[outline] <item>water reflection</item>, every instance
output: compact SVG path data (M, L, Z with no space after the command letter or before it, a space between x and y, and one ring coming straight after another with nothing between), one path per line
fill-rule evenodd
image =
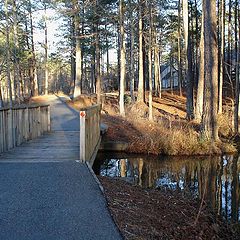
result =
M99 154L95 162L94 169L96 173L103 176L120 177L134 184L137 184L143 187L154 187L169 188L179 190L189 190L192 194L197 195L201 198L204 197L211 202L212 206L216 209L218 213L235 222L240 222L240 156L225 156L221 157L217 156L211 157L164 157L158 158L149 156L145 156L110 154Z

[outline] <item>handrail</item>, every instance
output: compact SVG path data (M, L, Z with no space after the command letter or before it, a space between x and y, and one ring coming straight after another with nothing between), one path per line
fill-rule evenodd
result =
M27 109L27 108L29 109L41 107L47 107L50 105L46 104L31 104L33 105L28 105L14 106L10 108L11 107L6 107L0 108L0 111L12 110L10 109L14 110L23 109Z
M87 162L91 165L93 165L100 143L101 139L100 132L100 122L101 108L102 108L100 104L96 105L94 105L89 107L80 109L80 161L83 162Z
M6 108L0 109L0 153L7 151L21 144L22 143L40 136L45 132L50 131L50 105L34 105L23 107Z

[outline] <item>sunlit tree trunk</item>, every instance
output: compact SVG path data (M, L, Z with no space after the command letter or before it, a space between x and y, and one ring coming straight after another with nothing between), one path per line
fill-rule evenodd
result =
M75 98L81 95L81 88L82 82L81 84L82 78L82 52L81 48L80 29L80 9L78 1L76 1L74 0L74 7L73 5L74 11L74 23L75 41L75 57L76 55L75 62L76 66L75 67L75 72L76 70L75 77L74 94L73 97Z
M13 30L14 48L14 86L15 98L20 105L21 96L20 85L20 67L19 63L18 52L17 52L19 48L18 31L17 29L18 25L18 21L16 5L16 1L15 0L11 3L13 3L13 20L14 22L13 26Z
M47 7L45 2L44 7L45 13L44 20L44 24L45 40L45 47L44 45L45 49L45 85L44 92L46 96L48 93L49 76L48 67L48 34L47 17Z
M148 58L149 70L148 68L149 76L149 120L152 121L153 121L152 97L152 30L153 26L152 17L152 4L150 0L149 5L149 26L149 39L148 54Z
M29 15L30 32L29 36L26 37L27 49L28 47L29 55L28 61L29 67L29 77L30 83L29 81L29 86L28 88L26 83L25 85L25 95L30 89L31 95L32 96L37 96L38 94L38 81L37 76L36 61L36 57L34 39L33 37L34 33L33 21L32 12L32 5L31 0L29 0L28 3L27 7L28 17ZM26 32L29 33L28 28L28 24L26 19ZM29 39L30 37L30 41Z
M123 0L120 0L119 5L119 11L120 29L120 92L119 99L120 115L125 116L124 103L125 82L126 70L126 53L125 42L124 23L124 15L123 4Z
M97 103L100 104L101 102L101 75L100 58L100 51L99 34L99 28L98 17L99 19L98 12L98 0L95 0L95 37L96 35L95 40L96 58L96 85Z
M178 3L178 79L179 91L179 95L182 96L182 62L181 53L182 55L181 50L181 34L182 36L181 31L181 0L179 0Z
M195 47L195 59L194 76L194 83L196 83L196 86L193 86L197 88L198 81L199 75L199 46L200 38L199 40L199 35L200 34L196 34ZM198 5L197 0L194 1L195 9L195 14L196 32L198 33L199 29L199 20L198 9ZM194 48L193 50L193 55L194 53ZM194 33L194 30L193 31ZM194 40L193 41L194 43Z
M196 107L195 114L195 119L201 122L203 110L203 102L204 84L204 14L202 14L202 26L201 30L200 49L200 58L199 65L200 63L199 70L199 75L197 91Z
M131 99L133 103L135 100L134 91L135 85L134 87L135 76L134 59L134 44L135 40L134 29L134 22L133 15L131 12L131 29L130 38L131 42L130 49L130 89ZM129 2L132 3L132 2L133 1Z
M216 0L203 0L204 27L204 70L205 74L204 91L204 97L203 118L202 120L203 136L205 139L209 139L214 141L218 140L218 126L217 119L218 97L218 60L217 37L217 29L216 4Z
M138 90L138 94L137 101L140 102L144 102L144 81L144 64L143 47L143 21L142 14L143 16L142 9L142 0L139 0L139 75Z
M106 34L105 38L106 46L106 53L107 61L106 65L107 75L108 86L110 86L110 82L109 79L110 81L109 77L110 71L109 66L110 68L109 59L109 43L107 31L108 31L107 26L107 24L105 24L105 30Z
M189 27L188 8L188 0L183 0L183 15L184 35L185 42L186 60L186 90L187 100L186 105L187 115L187 119L191 120L194 116L193 97L193 88L192 69L192 58L191 39L189 33Z
M174 80L173 71L173 58L174 57L170 56L170 86L172 96L173 94L173 84Z
M228 10L229 10L228 13L228 56L227 54L228 58L227 57L228 64L228 68L227 66L229 76L231 79L232 74L232 52L231 54L232 46L231 47L232 39L232 0L229 0L228 7L229 7ZM229 79L230 82L232 80L230 79Z
M9 106L11 107L13 106L12 91L11 77L10 72L10 46L9 33L10 35L9 28L10 24L9 21L8 4L8 0L5 0L5 4L4 8L6 20L6 57L7 75L8 88L9 96Z
M75 78L76 73L76 69L75 58L76 58L75 51L76 53L75 49L76 43L75 34L74 19L74 15L69 18L69 31L71 38L70 37L71 51L71 55L70 59L71 63L71 75L70 90L70 94L72 98L74 94L74 88L75 82L76 76ZM72 7L73 9L73 6Z
M224 66L225 50L225 0L222 0L221 3L221 22L220 26L221 26L220 30L221 34L221 38L220 55L219 72L219 90L218 107L218 113L221 114L222 114L222 110L223 88L224 70Z
M240 94L239 87L239 64L240 46L240 32L238 28L240 22L238 21L240 18L238 7L239 5L237 0L236 0L235 5L235 57L236 61L235 72L236 83L235 84L235 100L234 119L234 127L235 133L239 133L239 92Z

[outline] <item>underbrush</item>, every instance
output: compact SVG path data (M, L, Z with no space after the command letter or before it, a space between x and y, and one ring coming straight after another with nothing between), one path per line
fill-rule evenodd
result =
M232 153L236 151L236 150L232 143L225 142L221 142L213 143L209 141L202 139L200 134L192 127L179 128L179 126L174 126L170 128L163 123L154 123L149 124L147 121L138 119L139 120L133 120L129 119L129 122L133 125L135 129L141 133L141 135L136 137L132 137L129 143L128 151L135 153L161 154L172 155L206 155L228 153Z
M123 118L119 115L118 96L115 94L109 94L104 97L102 113L102 119L104 123L108 125L109 129L104 138L107 141L123 141L128 143L128 147L127 151L133 153L161 154L170 155L206 155L228 153L236 152L236 148L230 140L233 133L232 128L231 116L223 115L219 116L219 134L223 141L213 143L202 138L200 132L200 127L198 123L194 122L189 122L184 119L183 112L183 107L184 103L177 105L178 101L169 100L167 95L164 99L154 99L157 101L162 103L153 109L154 122L150 122L148 119L148 106L144 103L137 102L133 104L126 103L125 109L127 117ZM83 95L72 101L68 101L68 104L79 110L80 108L90 106L96 102L96 96Z

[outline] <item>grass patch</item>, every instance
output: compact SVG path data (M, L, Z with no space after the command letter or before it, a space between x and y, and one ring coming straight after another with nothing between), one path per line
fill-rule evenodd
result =
M224 115L219 116L219 135L225 140L215 143L201 139L200 131L200 127L199 123L186 121L185 117L185 99L177 96L166 93L163 93L162 99L154 98L154 107L153 111L154 117L154 122L148 121L148 106L144 103L137 102L133 104L129 103L125 105L126 117L122 118L119 114L118 95L114 93L109 94L104 94L103 100L102 121L110 127L102 140L111 141L123 141L129 144L127 151L133 153L159 154L172 155L209 155L214 154L233 153L237 151L232 141L225 139L230 139L233 133L232 128L231 117ZM96 102L96 96L82 95L73 101L68 101L68 104L77 109L88 106L90 106Z

